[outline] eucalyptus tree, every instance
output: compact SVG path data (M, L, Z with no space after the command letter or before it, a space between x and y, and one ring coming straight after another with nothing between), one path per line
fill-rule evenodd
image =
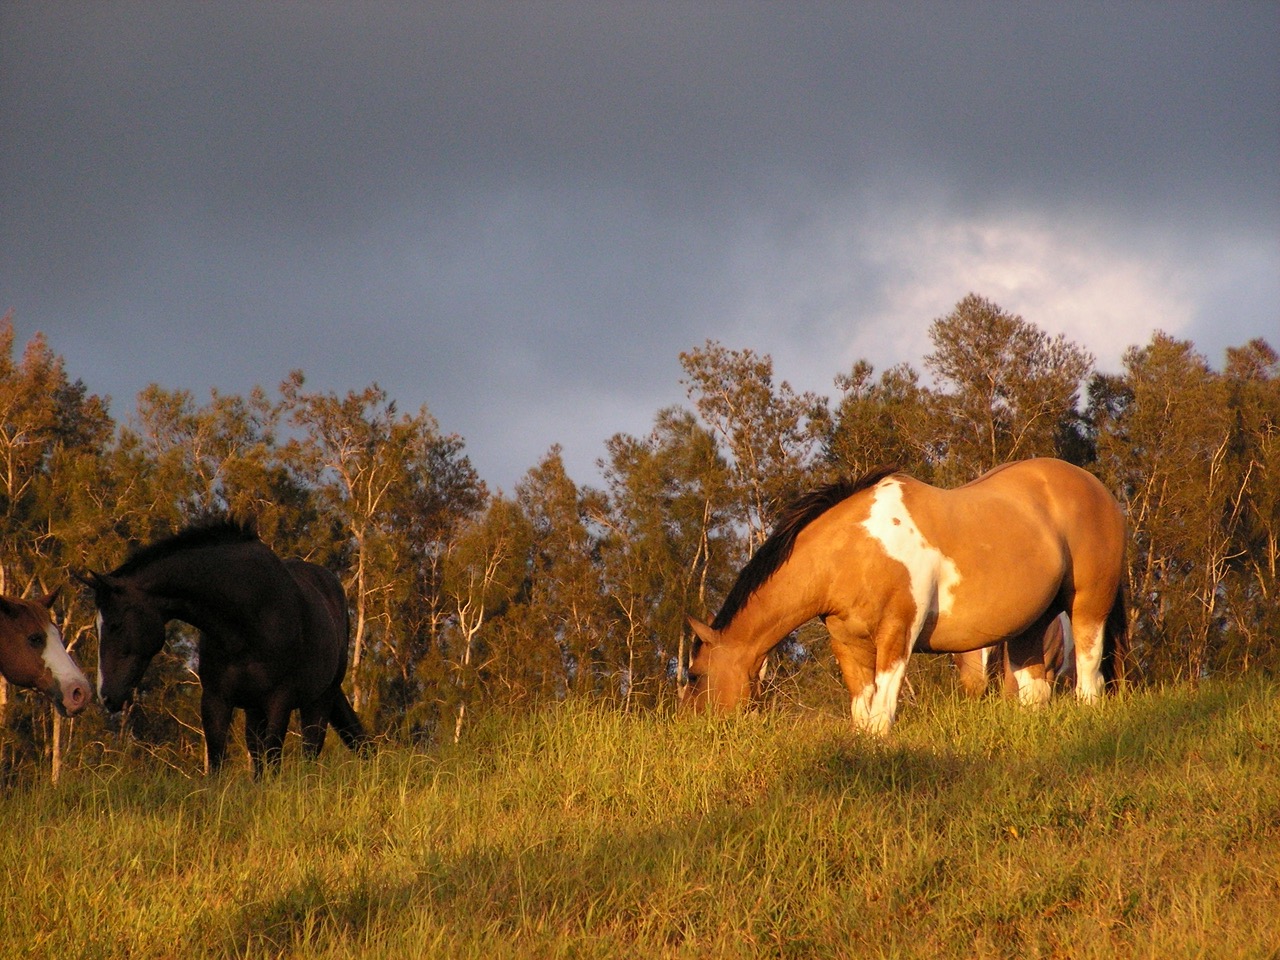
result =
M442 589L450 616L449 628L440 632L438 681L434 685L434 696L422 700L420 708L450 710L453 718L453 740L459 741L469 710L487 694L495 698L502 695L487 684L491 664L500 656L491 622L502 617L526 590L528 583L528 560L533 544L533 528L518 504L502 495L491 499L486 509L466 522L444 559Z
M588 488L580 490L566 472L560 448L556 446L516 485L516 499L531 526L532 538L529 560L530 585L522 624L524 649L542 672L542 695L601 694L608 672L601 656L612 621L601 587L597 557L600 535L593 518L600 513L600 492Z
M1033 456L1050 456L1062 453L1066 436L1077 424L1080 389L1093 364L1092 355L1060 334L1053 338L1033 324L972 292L957 303L950 314L935 320L928 331L934 349L924 359L925 368L937 379L935 430L946 444L940 453L939 480L952 483L966 481L999 464Z
M75 559L59 515L65 500L76 499L75 481L91 475L98 449L108 441L114 428L104 400L89 393L82 382L68 379L62 358L54 353L43 336L37 333L26 344L19 359L13 358L16 341L11 314L0 320L0 512L5 550L0 559L0 592L16 596L43 595L63 585L66 566ZM69 725L42 702L23 695L11 697L8 682L0 676L0 777L17 757L36 752L47 753L55 780L60 768L63 735ZM83 660L87 619L77 606L75 594L67 591L52 611L70 651ZM25 733L15 733L12 725L20 720Z
M379 676L365 673L366 658L384 662L393 655L396 597L402 598L425 584L419 553L436 542L414 543L413 535L427 529L440 529L441 518L420 512L456 510L463 515L475 508L484 491L464 455L459 437L441 435L437 422L424 405L415 416L403 414L378 384L344 394L304 392L304 376L297 371L280 386L285 412L295 431L285 447L289 462L303 484L314 490L336 551L331 561L346 567L344 582L353 611L351 680L353 705L358 711L378 685Z
M1243 515L1243 496L1248 478L1239 460L1231 456L1234 421L1227 383L1188 342L1157 332L1146 346L1125 351L1123 393L1106 409L1111 415L1097 427L1098 469L1125 507L1131 529L1129 591L1134 624L1135 654L1147 672L1162 678L1199 678L1211 667L1221 635L1223 591Z
M722 595L737 553L732 527L731 477L713 436L686 409L668 408L657 413L653 430L643 438L618 433L607 442L607 458L600 463L608 498L598 522L604 533L600 551L603 585L616 616L622 696L630 704L641 691L646 702L654 702L672 669L686 660L687 613L704 615L709 581Z
M1254 664L1262 664L1273 670L1280 668L1280 597L1277 592L1277 575L1280 564L1280 356L1263 338L1256 338L1242 347L1228 349L1225 372L1236 434L1230 455L1244 484L1232 560L1234 569L1228 592L1234 665L1243 670Z
M826 400L810 392L796 393L786 380L775 386L772 358L749 349L731 350L712 340L703 346L680 354L687 392L704 424L721 442L730 465L743 526L751 550L764 541L783 507L814 482L813 470L822 427L827 419Z
M842 392L824 432L823 459L833 479L843 476L857 477L880 465L896 465L929 482L937 452L934 448L929 391L920 384L918 373L908 364L900 364L885 371L876 379L872 364L859 359L848 373L836 376L835 385Z

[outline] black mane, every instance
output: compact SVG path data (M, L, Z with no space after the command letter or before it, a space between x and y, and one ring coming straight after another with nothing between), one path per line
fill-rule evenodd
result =
M798 533L819 516L856 493L869 488L899 470L896 466L884 466L873 469L855 480L843 479L815 490L799 498L788 507L770 535L741 570L722 607L712 623L713 629L724 630L750 598L790 556Z
M209 547L255 541L259 539L253 524L227 519L220 519L190 526L173 535L143 547L134 553L110 575L117 576L134 574L156 562L184 551Z

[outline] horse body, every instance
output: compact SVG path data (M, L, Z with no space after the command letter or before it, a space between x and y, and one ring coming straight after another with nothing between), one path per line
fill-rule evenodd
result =
M1047 699L1050 685L1044 657L1044 636L1060 612L1069 613L1075 649L1078 696L1088 701L1103 691L1102 659L1108 617L1117 641L1123 624L1122 576L1125 524L1117 503L1092 475L1061 460L1039 459L1005 465L960 488L943 491L893 471L879 471L846 488L822 490L785 517L778 529L743 571L724 608L710 627L691 620L698 639L690 666L692 700L730 708L750 694L754 670L780 638L815 615L824 620L851 699L856 723L882 733L891 725L908 656L913 651L962 654L1005 641L1021 700L1034 703Z
M57 591L37 601L0 596L0 674L16 685L38 690L50 699L58 711L65 716L76 716L87 706L91 699L91 688L87 679L65 649L59 629L51 619L51 609Z
M278 762L292 712L299 711L305 755L318 756L330 722L348 746L359 747L365 735L340 686L347 668L348 620L344 592L336 576L326 569L300 560L282 561L249 530L229 524L190 530L146 548L111 574L91 574L86 581L93 589L99 613L99 692L105 707L117 711L131 696L151 660L164 644L164 625L172 619L188 623L200 631L197 672L202 685L201 714L209 773L218 770L223 762L233 710L244 710L246 738L255 773Z

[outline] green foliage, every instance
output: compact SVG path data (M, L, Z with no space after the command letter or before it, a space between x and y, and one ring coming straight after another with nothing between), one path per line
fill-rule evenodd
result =
M259 784L236 772L212 780L188 779L166 768L132 773L102 765L77 772L56 789L43 785L0 795L0 953L28 957L799 957L979 958L1272 956L1280 947L1273 913L1280 891L1280 764L1276 685L1255 682L1149 689L1089 709L1067 701L1033 712L1001 700L971 701L929 690L907 707L890 743L855 737L842 713L786 709L717 720L614 711L577 700L515 718L490 715L454 744L423 752L388 747L366 761L331 751L316 766L288 762L279 776Z

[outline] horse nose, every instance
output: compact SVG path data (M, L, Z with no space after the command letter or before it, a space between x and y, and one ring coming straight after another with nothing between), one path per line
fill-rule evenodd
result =
M68 715L73 716L82 712L89 702L91 697L87 684L78 682L72 684L64 697Z

